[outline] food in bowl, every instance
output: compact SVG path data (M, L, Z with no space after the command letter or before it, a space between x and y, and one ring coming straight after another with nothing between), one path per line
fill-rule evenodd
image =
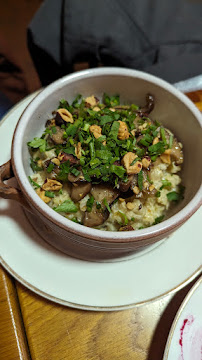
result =
M184 188L181 184L180 172L183 161L183 146L171 131L159 123L157 119L151 119L149 115L153 109L155 104L153 95L146 95L146 104L143 108L135 104L128 104L120 105L119 95L111 96L104 93L102 101L93 95L83 98L79 94L74 100L71 105L64 99L60 101L58 109L53 112L53 117L47 120L45 130L40 138L36 137L28 143L31 159L31 166L34 173L29 179L41 199L57 212L71 220L89 227L111 231L126 231L142 229L161 222L171 206L183 198L183 192Z

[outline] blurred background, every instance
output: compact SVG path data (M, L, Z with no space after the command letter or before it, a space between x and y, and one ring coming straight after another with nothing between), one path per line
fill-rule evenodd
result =
M67 73L88 67L87 59L93 58L89 66L112 65L123 66L143 70L164 78L172 83L202 74L202 35L199 30L202 26L202 16L197 9L201 9L202 0L179 0L179 4L172 0L171 2L155 0L144 0L140 3L134 0L128 0L124 7L121 1L95 0L83 0L17 0L1 0L0 9L0 118L13 105L29 94L59 77ZM53 32L57 32L59 27L63 30L60 47L56 38L51 44ZM190 93L189 97L196 102L202 101L202 90L195 94ZM31 22L31 44L35 46L28 50L27 39L27 29ZM60 61L52 63L51 55L60 52ZM199 14L195 22L189 20L189 7L193 7L192 20ZM126 14L131 8L137 12L132 14L132 25L130 29L130 13ZM47 77L43 77L47 58L49 66ZM122 31L127 41L122 41L122 45L118 46ZM49 23L43 18L50 12ZM78 61L71 68L72 62L82 58L82 62ZM107 3L111 5L111 11L105 9ZM169 21L160 20L160 13ZM39 53L40 44L45 52ZM92 47L85 45L88 41L92 43ZM115 7L117 16L113 16ZM172 6L175 11L172 17ZM126 37L127 32L133 35ZM57 24L56 15L60 19ZM140 50L136 49L140 42ZM79 46L74 46L75 41ZM106 14L110 14L108 20ZM89 18L95 20L89 22ZM96 15L97 7L99 11ZM53 51L58 47L57 51Z
M27 28L30 21L41 4L43 0L20 0L16 1L12 0L1 0L0 9L0 98L4 98L5 106L9 106L9 102L14 104L30 93L41 87L39 79L27 47ZM4 94L7 98L7 102L5 99Z

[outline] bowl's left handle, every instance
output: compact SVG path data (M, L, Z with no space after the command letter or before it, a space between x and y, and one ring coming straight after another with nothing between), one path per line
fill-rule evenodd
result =
M9 186L3 182L15 176L14 175L12 168L11 161L10 159L8 162L0 166L0 197L7 199L9 199L14 200L18 202L24 207L28 210L30 211L31 209L29 205L25 199L22 192L18 189L14 187Z

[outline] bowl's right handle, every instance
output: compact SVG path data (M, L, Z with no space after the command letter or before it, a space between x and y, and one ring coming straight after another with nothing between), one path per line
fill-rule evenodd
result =
M9 186L3 182L15 176L14 175L12 168L11 161L10 159L8 162L0 166L0 197L7 199L9 199L14 200L18 202L24 207L28 210L30 211L31 209L24 197L22 191L14 187Z

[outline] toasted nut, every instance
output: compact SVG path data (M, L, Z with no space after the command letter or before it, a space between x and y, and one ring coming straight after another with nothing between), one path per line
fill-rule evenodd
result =
M164 153L160 155L160 158L162 162L167 164L171 164L171 159L170 154L166 154Z
M48 180L47 178L42 186L42 189L46 191L58 191L62 188L62 184L59 181L50 179L48 177Z
M131 175L132 174L136 174L140 172L142 168L142 163L139 161L135 161L137 162L133 165L130 164L137 158L137 155L132 152L128 152L127 155L126 153L122 159L122 162L125 168L126 168L127 174Z
M117 199L121 202L124 202L126 200L122 198Z
M171 149L166 149L168 150L165 150L164 154L169 154L170 155L172 151Z
M119 231L132 231L135 229L130 225L125 225L127 226L123 226L119 228Z
M145 124L139 125L138 129L141 131L145 129L147 127L148 123L147 122L143 123Z
M36 191L36 192L41 199L46 203L49 203L51 200L52 199L46 196L45 195L45 191L40 188L39 187Z
M53 162L55 165L59 166L60 164L60 160L58 158L54 158L50 160L52 161L50 162Z
M75 154L78 159L80 159L82 155L81 150L81 142L78 142L78 143L75 148Z
M153 184L149 186L149 190L150 192L154 190L155 188L155 186Z
M52 127L57 125L56 124L55 119L51 119L50 122L50 124L48 124Z
M43 163L43 161L41 159L37 161L37 165L40 167L42 167Z
M110 111L115 112L115 109L113 108L109 108Z
M135 135L135 129L133 129L132 131L131 129L131 133L134 137Z
M130 202L129 201L126 205L127 209L131 210L134 209L134 204Z
M159 141L158 137L155 137L152 144L154 145L158 143Z
M58 155L59 162L60 161L62 161L64 157L64 155L61 151Z
M56 113L56 117L57 115L57 114L66 122L68 122L73 123L74 121L72 114L66 109L64 108L60 108L62 109L58 109Z
M92 109L97 112L101 110L100 109L98 106L96 106Z
M122 121L118 121L120 125L119 127L118 134L118 139L123 140L128 139L130 135L128 129L128 128L126 123Z
M151 163L151 161L150 157L146 156L144 158L143 156L142 162L142 166L147 169L147 167L148 169Z
M146 180L143 184L143 188L145 189L149 187L149 184Z
M97 140L101 135L102 137L102 130L100 126L96 125L91 125L89 129L91 133L93 133L94 136Z
M86 98L85 101L85 105L88 107L93 107L91 108L95 107L98 101L95 97L94 95L91 96Z
M136 186L134 186L132 190L133 190L134 194L138 195L140 191L138 187Z

